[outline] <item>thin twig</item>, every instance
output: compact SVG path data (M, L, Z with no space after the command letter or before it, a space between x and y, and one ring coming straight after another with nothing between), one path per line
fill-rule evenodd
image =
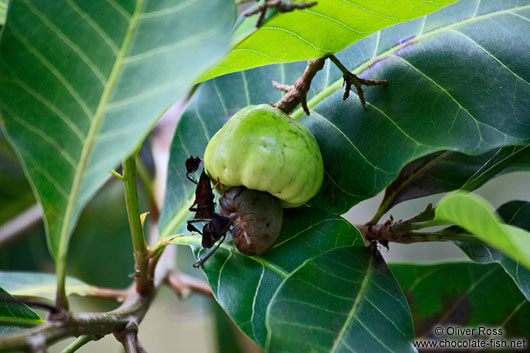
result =
M75 352L79 349L86 344L90 342L94 339L93 336L87 335L83 336L81 336L76 339L61 352L64 353L71 353Z
M309 60L305 70L301 77L297 79L293 86L290 89L278 102L272 105L289 114L301 103L305 113L308 115L310 114L307 104L307 93L310 88L312 80L318 71L320 71L324 66L326 58L324 57L319 59ZM286 87L282 86L281 90Z
M357 93L363 109L366 109L366 102L364 96L364 92L361 85L368 86L381 86L386 84L388 80L369 80L360 78L348 70L334 55L330 55L329 57L332 62L340 69L343 75L345 90L343 97L343 100L346 100L349 96L352 86L355 86Z
M294 86L279 83L273 80L272 83L273 87L279 90L284 92L288 92L294 88Z
M137 335L138 329L137 325L133 323L129 323L125 328L125 329L121 331L114 334L117 340L122 343L123 346L126 353L140 353L138 346L138 342Z
M113 171L112 169L111 174L117 178L122 181L124 181L124 177L116 171L114 169Z
M304 9L309 8L317 4L317 2L295 2L288 0L267 0L264 4L256 7L255 9L251 10L243 15L247 17L260 13L255 27L260 27L264 20L267 9L271 8L275 8L281 13L289 12L293 11L297 9Z
M107 299L115 301L119 303L125 301L125 300L129 294L130 289L117 289L97 287L92 287L93 290L85 295L83 296L94 298Z
M393 231L392 229L395 224L394 222L386 222L388 223L374 225L364 224L356 225L366 242L368 244L374 241L378 242L385 246L390 242L406 244L418 242L439 241L451 241L455 240L468 241L480 241L475 237L470 235L449 233L427 232L412 232L401 233Z
M179 297L187 297L191 293L197 293L212 297L213 295L210 287L207 283L203 281L179 272L171 271L166 278L166 284L168 284Z
M19 235L21 235L28 229L39 222L42 218L42 212L41 208L38 204L34 204L11 220L0 226L0 247L1 247L8 243L16 240Z

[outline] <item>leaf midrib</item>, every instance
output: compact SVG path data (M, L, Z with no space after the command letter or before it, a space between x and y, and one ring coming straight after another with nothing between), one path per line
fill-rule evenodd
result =
M342 342L342 341L350 325L358 311L361 301L364 296L368 286L369 281L371 277L373 270L372 266L373 262L374 256L370 256L366 272L358 292L351 310L350 311L347 318L342 327L330 352L331 353L337 352L336 351Z
M391 48L377 56L375 56L352 70L354 74L359 75L377 63L386 59L398 51L405 48L410 45L415 44L423 40L433 36L439 33L444 32L456 27L504 14L507 14L526 9L530 9L530 5L524 5L526 6L514 7L509 9L491 12L477 17L471 17L449 25L441 27L426 33L421 33L415 36L410 40L399 45ZM310 109L332 94L342 86L343 79L341 77L312 98L307 101L307 105ZM305 114L302 108L300 107L291 114L292 119L297 119ZM380 33L383 29L375 33Z
M81 157L75 173L74 178L68 200L63 223L61 229L58 253L56 258L57 262L65 261L71 217L75 206L89 156L95 141L96 135L103 118L105 112L105 108L110 98L110 96L117 82L119 74L123 65L123 61L129 48L129 45L135 32L135 27L139 20L140 13L143 6L144 0L138 0L135 9L128 26L127 32L113 67L107 84L103 92L94 116L93 122L91 125L81 153Z

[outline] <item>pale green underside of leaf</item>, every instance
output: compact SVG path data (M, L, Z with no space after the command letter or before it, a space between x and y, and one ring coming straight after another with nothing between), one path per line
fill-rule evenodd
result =
M520 228L512 226L503 222L490 205L483 199L475 195L462 192L456 192L445 197L439 202L435 209L435 220L451 223L465 229L490 245L504 253L528 268L530 268L530 232Z
M50 274L27 272L0 272L0 282L3 288L11 294L15 296L32 297L37 297L47 299L51 301L55 300L56 288L56 277ZM66 291L67 295L87 296L97 293L95 288L77 279L70 277L66 277Z
M306 9L281 14L273 17L253 33L235 46L226 57L200 79L201 81L232 72L244 70L260 66L285 62L292 62L316 58L339 52L359 40L386 27L427 15L458 0L433 1L415 0L395 0L390 2L386 0L319 0L316 6ZM246 20L242 25L246 27L255 24L258 14Z
M349 352L416 352L411 342L414 337L411 315L405 297L379 254L375 256L370 249L362 247L348 247L329 251L307 261L285 279L276 291L267 311L266 324L268 331L266 351L275 353L304 352L324 353Z
M182 94L199 75L225 53L235 14L232 0L176 1L129 0L65 1L11 1L8 18L0 43L0 110L3 127L21 159L35 193L43 207L50 250L54 256L64 261L68 240L82 208L107 178L109 172L139 144L166 108Z
M530 67L527 63L530 48L530 12L530 1L488 0L462 0L433 14L383 30L356 43L337 55L344 64L362 77L388 80L386 87L366 87L365 91L368 104L364 112L355 95L346 101L342 100L342 73L328 61L323 70L316 75L308 95L311 116L306 117L300 108L291 115L310 128L317 139L324 159L325 177L321 191L310 203L336 213L343 213L359 202L375 195L388 185L408 162L435 151L453 150L476 155L501 146L529 143L530 135ZM247 105L274 102L281 98L282 93L272 87L271 80L291 85L303 72L305 63L271 65L215 78L202 84L188 105L180 121L172 143L166 195L160 222L161 238L186 231L183 222L189 215L187 209L193 196L194 185L186 180L184 162L190 155L203 156L207 142L231 115Z
M482 242L475 242L453 241L474 261L487 264L492 263L498 263L503 267L507 274L511 277L525 297L530 301L530 270L520 265L520 262L511 258L500 251ZM507 223L520 228L530 231L530 201L511 201L500 206L496 211L503 219Z
M34 311L24 304L10 302L1 298L0 299L0 335L11 333L13 330L9 328L13 326L18 327L32 327L44 322ZM5 296L8 298L12 298L10 294L0 286L0 297Z
M212 289L215 298L235 323L248 336L260 346L264 347L266 336L265 315L270 299L284 278L309 259L334 248L355 245L361 247L364 243L358 230L343 218L317 209L302 208L285 211L282 233L279 239L272 249L260 256L246 256L238 252L234 253L232 245L226 240L212 257L205 262L202 268ZM203 256L211 250L201 248L201 236L186 235L173 238L171 243L191 246L196 258Z

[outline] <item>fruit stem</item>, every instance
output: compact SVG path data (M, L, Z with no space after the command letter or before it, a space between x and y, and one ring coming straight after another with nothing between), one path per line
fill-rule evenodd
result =
M309 109L307 105L307 93L310 88L312 80L318 71L320 71L324 66L326 56L318 59L310 60L308 62L305 70L301 77L298 78L294 84L282 98L276 103L272 105L283 111L287 114L290 114L300 103L304 111L307 115L310 115ZM273 82L273 85L277 88L284 91L288 87L284 85Z

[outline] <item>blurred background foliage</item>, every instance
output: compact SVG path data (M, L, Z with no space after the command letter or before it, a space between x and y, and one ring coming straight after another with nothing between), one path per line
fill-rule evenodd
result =
M102 189L86 208L73 235L69 257L68 274L91 284L104 287L125 288L132 282L133 261L122 183L111 177ZM206 353L233 353L258 351L252 343L239 333L235 327L214 301L200 296L193 295L185 300L177 299L171 289L163 288L159 294L154 306L142 324L140 336L145 345L150 347L152 351L166 351ZM37 222L8 243L0 241L0 271L33 271L53 273L53 262L49 254L41 221ZM0 191L0 225L35 204L31 189L9 145L0 137L0 180L2 184ZM417 243L408 245L391 244L389 252L383 249L382 254L388 262L432 264L449 261L468 260L459 248L450 243ZM527 173L511 173L493 180L476 191L497 207L511 199L530 199L530 180ZM408 201L396 206L391 212L394 219L406 219L422 211L426 203L439 201L442 195ZM372 217L382 197L382 193L357 205L345 215L353 223L366 222ZM73 297L74 310L90 311L110 310L115 304L105 301ZM194 260L188 247L178 247L177 266L184 272L202 278L202 273L191 266ZM83 348L79 352L99 352L120 351L120 347L113 337L108 337ZM395 265L397 278L407 278L407 265ZM142 210L148 209L147 198L140 187ZM58 352L68 344L68 340L55 345L51 351ZM175 119L178 112L172 110L166 119ZM150 149L146 149L144 156L149 166Z

